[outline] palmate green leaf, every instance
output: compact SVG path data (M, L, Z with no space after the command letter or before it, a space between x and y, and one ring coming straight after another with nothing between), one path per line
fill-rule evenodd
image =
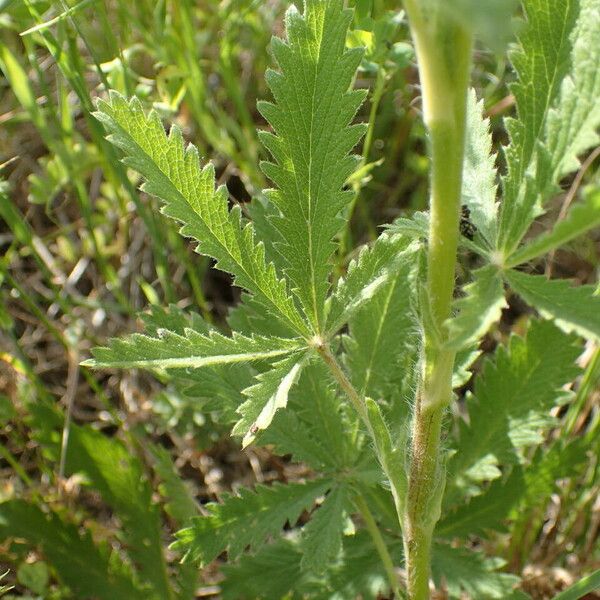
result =
M210 163L201 168L197 150L192 146L185 147L180 129L173 125L168 137L155 111L146 116L138 99L129 101L112 91L108 101L99 101L96 116L105 126L109 134L108 139L123 150L126 164L140 173L145 179L143 190L165 202L161 212L184 224L181 233L200 242L201 251L215 259L217 267L232 274L236 284L248 290L278 318L297 333L306 334L307 328L287 291L285 282L279 278L273 265L265 261L264 244L255 242L252 224L244 224L238 205L229 212L227 192L224 186L215 189L214 167Z
M233 425L238 419L237 410L243 398L243 390L250 387L254 382L256 372L251 363L245 362L229 363L212 366L205 366L199 369L194 368L168 369L168 377L177 390L182 402L193 403L197 410L211 413L211 418L216 422ZM144 323L146 335L157 338L164 329L184 337L187 330L194 330L198 335L210 336L211 329L201 316L191 311L184 311L171 304L167 309L152 305L150 312L139 315Z
M596 287L591 285L584 285L572 286L568 280L549 280L543 275L532 275L512 270L505 272L506 280L513 289L529 304L538 310L543 317L554 320L559 327L568 332L572 331L589 339L600 340L600 295L595 295Z
M435 544L432 553L432 574L437 586L444 584L451 599L461 599L465 591L472 599L505 599L511 596L514 588L519 583L519 578L510 574L496 571L504 565L503 559L488 558L482 553L454 547L444 544Z
M40 508L21 500L12 500L0 504L0 540L4 541L9 537L18 538L41 550L44 557L54 568L59 579L78 598L97 598L101 600L113 600L117 598L127 598L132 600L155 599L161 598L149 590L135 584L131 573L117 554L109 555L107 545L96 545L89 531L85 530L82 534L76 525L66 521L54 512L45 512Z
M330 335L336 332L347 323L359 309L367 307L376 296L378 291L398 276L403 267L409 264L415 266L420 246L418 241L411 242L410 237L386 232L379 236L372 246L363 246L357 258L350 262L345 277L339 280L336 288L328 301L329 307L327 318L327 329Z
M320 479L305 483L281 484L277 483L271 486L258 485L253 491L242 488L237 496L227 495L220 504L211 503L205 506L207 514L192 520L192 525L178 532L174 548L185 551L185 560L199 561L204 565L215 559L221 553L227 549L230 561L235 561L247 548L256 547L262 544L268 536L279 534L287 521L293 526L303 511L311 509L317 497L325 493L332 485L331 481Z
M497 189L496 180L495 157L492 153L492 139L489 129L489 119L484 119L484 101L477 102L476 90L470 90L467 100L467 116L464 165L463 170L462 203L470 209L470 218L489 249L495 247L497 231L497 206L496 199Z
M507 261L507 267L513 267L541 256L565 244L586 232L600 226L600 190L596 189L586 195L583 201L574 204L563 220L557 222L552 230L540 235L517 250Z
M500 319L502 310L507 307L504 292L502 278L498 269L493 266L488 265L473 272L473 281L464 288L465 295L453 304L458 315L447 321L448 337L446 343L447 347L458 350L470 347L484 336L492 325Z
M301 545L303 553L301 568L318 573L323 573L331 567L333 562L338 556L342 547L342 537L346 522L347 489L342 485L338 485L330 491L321 505L312 515L308 524L303 527Z
M120 339L116 338L109 341L110 346L92 349L93 358L81 364L97 368L123 368L172 369L197 368L274 359L290 354L303 346L300 340L255 336L249 337L234 333L231 338L212 331L207 335L191 329L185 329L183 335L166 329L158 329L156 338L139 333Z
M289 389L295 382L307 358L307 353L301 351L302 345L299 340L257 336L249 337L234 333L232 337L226 337L211 330L207 335L185 327L182 334L162 329L157 329L158 338L135 333L127 338L111 340L108 347L93 349L94 359L82 363L94 367L140 368L174 370L189 370L188 379L196 381L195 385L187 387L186 394L204 397L213 389L215 401L225 399L225 407L213 406L218 410L231 408L232 400L241 416L233 430L233 435L243 435L243 447L249 445L255 438L257 433L269 426L276 411L286 406ZM224 368L257 361L271 361L282 358L271 369L257 376L257 383L243 390L243 394L249 398L240 407L237 402L238 392L237 382L230 379L236 372L227 373ZM199 368L213 369L204 375L196 373ZM240 382L246 381L248 373L242 371Z
M345 39L352 12L344 9L342 0L305 0L303 16L293 4L285 15L287 40L273 38L272 51L281 72L269 70L266 77L276 103L260 102L257 108L273 128L274 133L263 131L259 137L273 157L273 162L262 163L263 172L276 184L276 189L266 191L267 195L281 213L270 220L282 236L278 249L286 262L286 273L291 281L305 313L318 332L323 330L325 301L329 288L330 260L335 248L332 240L339 232L343 223L341 213L351 202L352 192L341 189L356 167L358 159L348 154L364 134L366 126L362 124L349 125L365 96L365 91L350 91L353 78L362 57L362 49L345 50Z
M552 407L565 400L566 393L560 388L575 378L578 371L575 361L581 351L577 343L550 322L540 321L532 323L525 337L512 336L507 346L500 346L492 359L487 360L476 382L473 394L468 396L467 403L469 422L459 421L459 451L451 457L448 464L449 476L449 499L455 499L457 492L451 485L464 490L471 496L479 491L473 484L499 477L498 464L514 464L519 462L519 449L541 442L543 430L554 422L549 413Z
M190 399L189 403L194 402L196 409L211 413L212 418L221 423L234 423L237 419L236 410L242 398L242 391L253 383L255 372L250 363L239 362L196 369L170 369L167 374L182 397ZM144 323L145 334L157 338L161 330L168 330L183 337L190 328L199 334L209 335L212 330L200 315L192 311L185 311L171 304L167 309L152 305L149 313L140 314L140 317Z

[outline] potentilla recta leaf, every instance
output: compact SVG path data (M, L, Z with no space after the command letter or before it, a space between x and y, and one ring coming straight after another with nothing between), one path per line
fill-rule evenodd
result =
M360 251L358 257L350 262L346 274L338 283L328 302L327 327L329 335L335 333L348 322L359 309L366 308L369 303L377 297L378 292L393 281L407 265L415 265L421 245L417 240L412 241L406 236L385 232L370 246L364 246Z
M324 325L324 310L331 270L330 260L335 248L333 241L343 224L342 211L350 204L352 193L342 187L357 165L357 158L349 154L365 132L365 125L350 124L365 96L365 91L351 91L352 80L363 55L362 48L345 49L346 33L352 17L351 11L343 9L342 0L306 0L303 15L292 5L286 14L286 40L274 38L271 47L280 71L267 71L267 81L274 97L274 103L260 102L257 108L273 128L273 133L265 131L260 133L261 140L273 157L273 162L262 163L263 170L277 188L265 192L280 212L270 220L282 236L278 248L286 264L285 271L304 310L316 331L321 333Z
M464 287L464 297L454 302L456 316L447 321L448 338L445 344L449 349L460 350L466 348L477 342L486 334L490 327L500 319L502 310L507 307L501 273L493 266L489 265L473 272L473 281Z
M476 380L473 392L467 396L468 423L460 419L458 450L449 461L449 495L457 492L455 486L462 489L469 495L477 494L476 483L500 477L499 464L518 464L520 449L541 442L543 430L555 422L549 411L569 396L560 388L574 379L579 370L575 362L581 351L573 336L566 335L551 322L537 321L532 323L526 337L512 336L507 346L499 346L494 357L487 360Z
M314 511L308 524L303 528L301 544L303 555L301 566L305 569L317 573L322 573L328 570L340 553L342 546L342 538L347 518L346 513L348 501L348 489L342 485L338 485L330 491L321 505Z
M536 309L544 317L554 320L558 326L568 332L575 332L586 338L600 341L600 295L596 294L596 286L590 285L573 285L567 280L548 280L544 275L534 275L512 270L505 273L506 279L509 284L525 301Z
M185 559L201 562L204 566L212 561L222 552L227 550L231 560L235 560L248 548L257 547L263 544L267 536L279 534L287 521L294 526L302 511L311 509L316 499L327 491L333 483L328 480L318 479L306 483L274 484L270 486L259 485L253 491L242 487L237 495L225 495L221 503L212 503L205 506L206 515L194 518L190 527L177 532L178 541L173 544L174 548L185 552Z
M236 284L253 293L257 299L267 305L275 318L280 318L295 332L306 335L307 327L297 310L284 282L277 273L273 264L265 261L265 250L262 242L256 242L253 226L243 220L239 205L229 211L227 189L223 186L215 187L215 170L211 163L201 167L197 149L191 145L185 146L181 130L176 126L172 127L168 137L156 112L145 113L138 99L127 100L115 92L111 92L108 101L99 100L95 116L107 127L109 141L122 149L125 155L124 162L144 176L143 190L159 198L164 202L163 213L182 223L181 233L198 241L201 252L215 258L217 268L233 274Z
M600 62L600 14L596 0L585 0L564 2L557 0L526 0L525 5L528 22L521 40L521 48L511 57L519 75L519 82L512 87L517 103L519 119L508 120L507 125L512 142L507 151L508 174L504 181L504 200L501 207L501 223L498 244L504 255L514 252L534 219L544 211L544 203L559 190L558 185L562 178L579 167L579 156L600 141L596 130L600 124L600 79L597 75L597 66Z
M600 189L596 189L586 194L583 200L575 203L563 219L558 221L552 229L538 236L517 250L507 261L507 265L511 267L530 261L566 244L570 241L599 226L600 226Z
M234 363L276 359L296 351L302 346L300 341L256 336L248 337L234 333L231 338L214 332L206 335L187 328L183 335L164 329L159 329L156 338L142 334L134 334L128 337L112 339L107 347L92 349L93 358L81 364L97 368L133 368L156 369L176 369L208 367Z
M468 207L470 214L470 219L490 249L495 247L497 231L497 206L496 197L497 191L496 178L495 157L492 153L492 139L489 129L489 119L484 118L484 108L483 101L478 102L475 90L470 90L467 101L467 126L465 144L465 157L463 169L462 204Z
M243 435L242 446L246 447L253 442L259 432L266 429L270 424L277 410L286 407L290 389L297 381L302 369L309 357L307 352L298 352L273 365L271 369L257 376L257 383L248 388L242 393L249 398L237 409L241 417L232 430L232 435Z

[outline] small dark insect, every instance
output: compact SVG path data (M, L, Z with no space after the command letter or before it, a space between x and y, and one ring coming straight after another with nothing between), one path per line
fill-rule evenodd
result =
M466 205L462 205L461 210L460 229L460 233L469 240L473 240L474 236L477 231L476 227L470 220L470 208Z

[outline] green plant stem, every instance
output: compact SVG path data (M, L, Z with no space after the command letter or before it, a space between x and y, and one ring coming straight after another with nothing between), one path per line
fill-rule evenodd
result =
M390 584L395 597L401 598L400 585L399 579L384 539L370 510L367 503L361 495L357 495L354 499L356 505L364 521L366 527L372 539L383 565Z
M398 464L392 463L393 457L393 451L386 442L384 435L389 439L389 433L382 434L381 429L372 423L365 398L356 390L327 345L324 344L316 348L335 379L347 396L358 415L366 427L371 438L379 461L383 468L391 486L399 521L402 527L403 502L405 485L402 479L402 473L398 473ZM399 597L397 580L391 559L381 535L365 501L361 499L357 504L375 544L389 578L391 573L395 574L389 580L395 593ZM365 507L368 514L363 511Z
M371 427L366 406L364 400L352 384L346 375L335 357L331 352L327 345L317 346L317 350L329 368L334 378L346 394L350 402L360 418L366 426L369 432L372 433Z
M445 321L450 317L455 281L455 270L459 231L465 129L466 95L469 78L472 43L472 33L457 23L449 22L439 9L440 4L432 3L425 8L414 0L406 0L405 4L416 49L422 91L424 119L430 135L431 171L430 225L428 245L426 287L429 319L424 324L424 346L421 381L413 417L408 488L403 527L406 561L408 595L411 600L427 600L429 596L429 580L433 531L440 514L445 478L441 449L442 417L452 397L452 375L455 353L443 348Z

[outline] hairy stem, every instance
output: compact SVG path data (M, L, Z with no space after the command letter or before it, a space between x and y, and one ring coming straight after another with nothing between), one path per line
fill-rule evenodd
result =
M364 399L354 387L344 372L341 366L326 344L317 348L317 350L329 368L334 378L346 394L350 402L360 418L367 427L370 433L371 429L366 406Z
M445 409L451 401L454 352L443 349L444 323L450 316L455 279L456 252L458 244L465 129L466 95L468 85L472 42L471 32L456 23L448 22L432 2L425 10L414 0L406 0L406 7L416 48L422 91L424 117L430 136L431 174L430 225L427 262L426 311L429 317L423 324L425 333L421 380L412 422L411 459L403 527L406 559L408 595L411 600L427 600L429 596L429 579L433 530L439 518L445 479L441 448L442 421Z
M404 466L393 451L389 434L375 403L369 399L365 399L355 388L332 353L327 345L321 345L317 350L329 368L334 378L345 393L369 433L378 459L388 479L394 499L399 521L402 527L406 482L405 484ZM356 499L357 505L365 521L366 526L372 537L396 596L400 597L398 590L398 583L390 556L383 539L365 501L361 499Z
M396 598L401 598L400 585L399 579L397 574L391 557L382 535L370 510L367 503L362 496L358 495L353 499L365 523L365 525L371 536L374 544L382 562L392 590Z

